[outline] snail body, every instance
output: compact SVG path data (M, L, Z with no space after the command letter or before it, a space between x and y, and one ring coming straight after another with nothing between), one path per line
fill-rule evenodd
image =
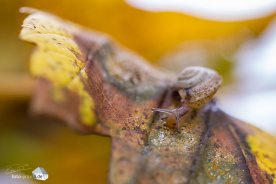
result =
M192 67L187 67L178 75L176 80L174 84L172 85L171 90L173 92L177 91L181 99L182 105L175 109L166 109L154 108L153 111L170 114L174 115L176 119L176 126L179 131L180 126L179 121L180 117L184 116L187 112L194 109L198 109L202 107L210 102L221 85L222 79L220 75L215 71L211 69L203 67L194 66Z

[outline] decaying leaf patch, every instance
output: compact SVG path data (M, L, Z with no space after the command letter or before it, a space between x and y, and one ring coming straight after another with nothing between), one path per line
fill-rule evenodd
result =
M21 9L30 14L24 21L20 36L23 40L37 44L31 58L30 69L33 76L37 78L37 83L32 105L33 110L38 113L54 116L65 121L74 128L83 132L101 134L110 136L112 140L112 150L109 179L110 183L271 183L275 182L275 171L276 157L275 138L259 130L229 116L217 108L213 101L198 109L191 110L180 119L180 130L174 129L175 119L152 111L152 108L177 108L179 104L178 98L173 94L169 95L170 88L175 78L152 67L142 58L113 42L108 36L94 31L90 31L46 13L31 9Z

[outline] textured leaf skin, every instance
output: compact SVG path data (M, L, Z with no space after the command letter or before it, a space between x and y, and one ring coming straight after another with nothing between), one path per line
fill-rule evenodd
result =
M165 118L164 114L154 113L150 109L154 107L174 108L180 104L173 96L166 95L173 78L167 74L159 72L152 67L142 58L121 47L105 35L87 30L46 13L30 9L26 9L23 11L31 13L24 21L20 37L24 40L35 43L37 47L31 58L31 72L37 79L37 86L33 101L33 108L35 112L54 116L60 118L76 129L88 133L94 133L106 135L112 137L112 150L109 179L109 183L275 183L276 145L275 137L231 117L220 110L212 102L198 110L192 111L181 119L181 128L178 132L174 127L175 120L171 118Z

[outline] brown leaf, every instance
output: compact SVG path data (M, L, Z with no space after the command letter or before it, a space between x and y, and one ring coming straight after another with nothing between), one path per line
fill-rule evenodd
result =
M177 108L180 101L173 94L169 93L173 78L167 74L158 71L148 64L144 59L121 47L105 35L84 29L46 13L29 9L24 11L32 13L24 21L21 38L27 41L36 43L38 46L32 57L31 64L31 71L36 78L38 83L33 100L33 110L38 113L51 115L64 120L75 129L88 133L103 134L112 137L112 150L109 179L110 183L273 183L276 171L275 138L257 129L232 118L217 108L213 101L198 110L189 111L180 121L180 130L174 129L175 120L160 113L153 113L151 109L156 107L167 108Z

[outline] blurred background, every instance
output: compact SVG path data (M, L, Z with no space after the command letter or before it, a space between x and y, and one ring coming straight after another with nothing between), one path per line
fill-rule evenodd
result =
M218 95L218 105L229 114L254 125L275 135L276 131L276 12L276 0L270 0L266 2L255 0L249 4L243 0L232 3L228 0L214 1L205 0L203 5L196 4L192 1L185 0L173 1L153 0L149 2L144 0L61 0L57 1L53 0L0 0L0 24L0 150L0 183L33 183L37 181L12 179L6 171L13 164L22 164L26 166L20 173L29 175L33 169L39 166L44 167L49 174L49 179L44 183L106 183L111 143L109 138L92 135L81 135L64 125L48 119L31 116L28 107L32 92L33 82L28 72L28 62L33 46L23 42L18 39L21 24L25 16L19 13L19 8L23 6L32 7L51 12L61 17L77 23L88 28L107 33L124 46L133 50L144 57L157 67L164 68L173 72L178 72L182 68L192 65L208 66L217 70L224 78L223 86Z

